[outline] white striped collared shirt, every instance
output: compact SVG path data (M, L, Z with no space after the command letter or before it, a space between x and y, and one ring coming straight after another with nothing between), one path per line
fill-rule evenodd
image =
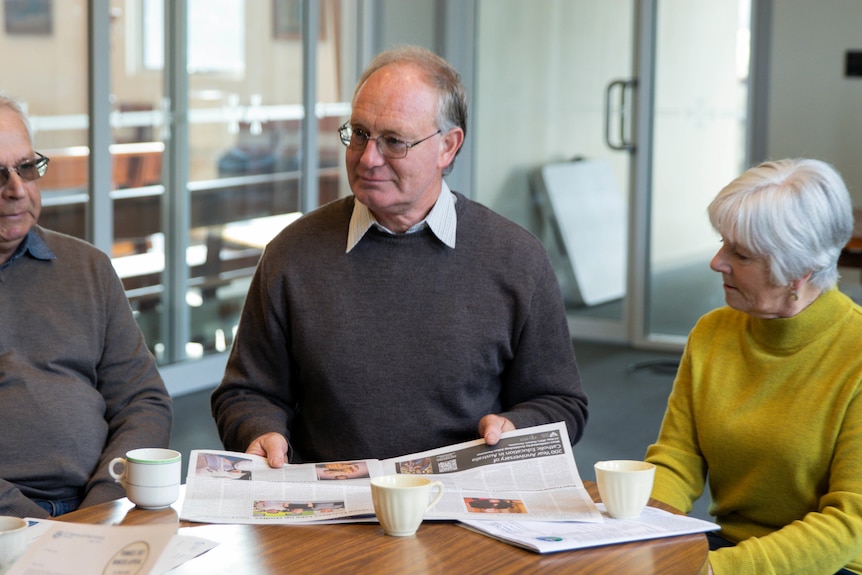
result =
M412 233L423 228L427 225L439 240L449 247L455 249L457 226L457 220L455 206L456 198L443 180L441 192L435 204L425 219L412 226L405 233ZM346 252L350 252L372 226L376 226L383 231L395 235L392 231L387 229L378 222L368 207L358 201L354 201L354 208L349 225Z

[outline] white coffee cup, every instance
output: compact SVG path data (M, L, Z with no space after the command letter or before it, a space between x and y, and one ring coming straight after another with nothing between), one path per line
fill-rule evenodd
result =
M418 475L401 474L375 477L370 480L374 510L385 534L393 536L409 536L414 534L420 526L425 513L436 505L442 497L444 489L443 484ZM429 498L432 486L437 489L437 493L429 503Z
M169 506L178 499L181 480L181 453L172 449L158 448L142 448L128 451L125 457L114 458L109 465L109 472L116 481L122 484L129 500L144 509L161 509ZM123 466L118 474L117 466Z
M597 462L594 466L599 493L609 515L615 518L625 519L639 516L648 502L652 491L655 472L655 465L647 462L634 460L612 460Z
M0 516L0 574L6 573L26 549L28 542L28 535L26 532L28 525L27 521L19 517L5 516Z

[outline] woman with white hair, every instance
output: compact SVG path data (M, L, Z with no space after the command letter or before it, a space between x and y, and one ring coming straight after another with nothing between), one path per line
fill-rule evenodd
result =
M704 315L690 333L656 444L649 446L645 459L657 465L653 497L688 513L708 482L712 500L710 511L722 530L709 536L711 552L702 573L744 575L862 573L862 308L837 289L837 260L853 229L852 203L842 177L829 165L816 159L768 161L745 172L719 192L708 208L711 223L723 240L710 266L722 276L727 306Z

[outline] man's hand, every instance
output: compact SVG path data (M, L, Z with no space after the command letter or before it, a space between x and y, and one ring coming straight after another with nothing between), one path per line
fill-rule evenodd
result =
M478 428L479 435L482 436L488 445L495 445L499 440L502 432L515 430L517 428L507 418L494 414L490 414L485 416L480 420Z
M288 447L288 443L285 437L279 433L275 432L271 432L263 435L252 441L248 447L246 453L265 457L272 468L280 468L285 464Z

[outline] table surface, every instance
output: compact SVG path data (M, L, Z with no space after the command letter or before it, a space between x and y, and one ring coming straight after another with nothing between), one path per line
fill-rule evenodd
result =
M704 533L547 554L534 553L468 530L452 522L426 521L412 537L386 537L377 523L307 525L247 525L201 524L178 519L179 502L166 510L150 511L138 509L125 498L60 516L60 520L80 523L134 525L173 523L178 525L180 534L203 537L220 543L215 548L173 570L169 574L232 573L247 575L282 573L349 574L371 573L376 574L396 573L403 575L466 573L503 575L529 573L636 574L688 575L697 573L706 560L708 547ZM598 501L597 489L593 482L585 482L589 493ZM659 502L651 501L651 505L672 510Z

